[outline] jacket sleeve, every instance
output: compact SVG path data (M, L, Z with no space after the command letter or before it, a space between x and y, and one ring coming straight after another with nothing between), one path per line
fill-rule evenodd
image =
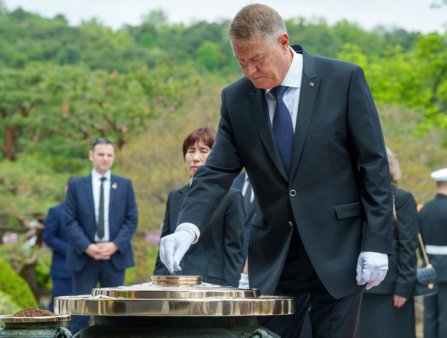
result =
M79 256L84 253L87 248L91 243L79 223L78 207L78 197L83 198L77 195L80 193L77 191L78 186L74 179L69 182L69 186L64 204L64 222L65 228L69 241L74 249Z
M125 216L120 228L119 232L115 238L111 239L117 246L119 251L122 252L129 250L131 244L131 240L137 228L138 220L138 211L133 188L131 180L125 180L128 182L125 203L126 203Z
M170 220L169 216L170 212L170 202L172 194L172 192L168 195L168 200L166 206L163 224L161 233L160 238L162 238L170 234ZM159 252L158 250L155 266L153 273L153 275L170 275L169 271L167 269L160 259Z
M64 227L63 218L61 224L61 219L57 215L57 211L55 207L48 209L48 213L44 223L43 234L43 238L46 244L51 247L53 251L65 256L67 252L69 245L67 242L58 237L58 231Z
M395 294L407 298L411 297L416 279L416 272L417 262L416 251L418 243L417 235L419 228L417 221L417 215L416 202L413 196L409 193L406 193L400 198L396 195L396 207L397 221L398 239L397 243L398 247L397 272L397 276L395 286Z
M362 251L370 251L391 254L392 250L392 196L388 161L378 114L362 69L356 65L352 71L349 90L348 111L348 125L352 148L358 167L361 185L361 201L364 213L364 234L362 240Z

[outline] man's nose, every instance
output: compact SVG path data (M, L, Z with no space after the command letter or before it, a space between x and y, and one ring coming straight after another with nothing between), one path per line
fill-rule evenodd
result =
M247 75L251 75L257 71L257 68L255 64L253 63L248 63L246 67L246 71Z

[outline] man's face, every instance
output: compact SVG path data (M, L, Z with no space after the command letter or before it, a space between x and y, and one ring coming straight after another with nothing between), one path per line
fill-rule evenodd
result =
M288 34L283 34L278 37L277 41L269 42L263 40L260 36L256 36L247 41L232 41L232 45L235 56L245 76L253 83L255 87L263 89L270 89L279 85L286 75L291 63L292 55L288 47Z
M114 160L115 154L113 145L109 144L97 144L94 149L89 151L89 158L91 162L92 160L93 167L97 172L103 175L112 167Z

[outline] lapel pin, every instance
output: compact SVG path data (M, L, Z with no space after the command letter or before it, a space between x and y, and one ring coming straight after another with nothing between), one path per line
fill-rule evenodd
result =
M117 183L113 183L112 185L112 189L117 189L118 185Z
M309 85L310 87L314 87L315 85L315 83L311 81L310 80Z

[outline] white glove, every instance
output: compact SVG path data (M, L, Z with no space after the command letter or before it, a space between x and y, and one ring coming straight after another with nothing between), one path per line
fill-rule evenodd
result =
M183 257L190 247L196 236L194 232L184 228L180 229L176 228L178 229L172 234L161 238L160 245L160 250L159 252L161 261L171 273L181 270L180 263Z
M249 282L248 275L243 273L241 273L241 279L240 277L238 288L245 289L249 289Z
M379 285L384 279L386 275L388 268L388 258L387 254L374 252L361 252L358 258L357 266L356 271L357 272L356 279L358 285L366 285L366 290L370 289L375 286Z

